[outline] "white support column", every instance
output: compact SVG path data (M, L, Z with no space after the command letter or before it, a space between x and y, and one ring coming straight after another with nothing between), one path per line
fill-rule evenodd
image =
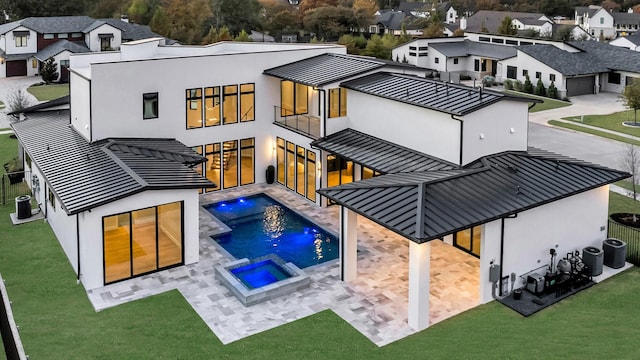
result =
M357 214L351 210L341 205L340 210L340 257L341 279L346 282L355 280L357 276Z
M420 244L410 241L409 254L409 293L408 316L408 325L413 329L419 331L429 327L430 267L430 242Z

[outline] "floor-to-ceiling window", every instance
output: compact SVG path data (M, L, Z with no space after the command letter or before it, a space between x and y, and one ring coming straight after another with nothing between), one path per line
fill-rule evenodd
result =
M238 122L238 85L228 85L223 87L223 104L222 108L223 114L223 124L230 124Z
M231 140L223 143L223 175L223 187L224 189L238 186L238 140Z
M305 197L305 184L306 180L305 175L305 148L297 145L296 150L296 192L301 195Z
M316 202L316 153L301 146L288 142L281 138L276 138L276 146L277 182L281 184L312 201Z
M206 191L208 192L222 188L221 187L221 148L219 143L206 144L205 147L206 167L205 174L206 178L218 186L214 188L207 188Z
M381 175L381 173L377 171L375 171L367 167L363 166L361 168L361 180L369 179Z
M178 202L166 204L103 217L103 242L104 280L105 284L115 282L183 263L183 202Z
M307 192L306 197L310 200L316 202L316 154L308 149L307 151L307 164L306 168L307 188Z
M286 187L292 190L295 190L295 178L296 174L295 167L296 163L295 148L295 144L291 143L292 142L287 142L286 153Z
M221 108L220 105L220 89L219 85L214 87L205 87L205 124L207 127L220 125Z
M199 87L194 89L186 89L186 106L187 128L190 129L202 127L202 91Z
M475 226L475 227L463 230L458 232L454 234L453 241L453 245L477 257L480 257L480 251L482 230L482 226Z
M240 140L240 185L244 185L253 184L255 181L255 138L248 138Z
M253 83L247 84L240 84L240 121L242 122L253 121L255 118L255 96L254 89L255 87Z
M304 114L308 113L308 86L299 83L295 83L284 79L281 83L281 116Z
M348 183L353 182L354 176L354 169L353 162L336 155L331 154L327 156L327 186L330 187ZM330 200L329 203L331 204L335 203Z
M277 144L276 152L277 162L277 182L285 186L285 140L278 137L276 142Z

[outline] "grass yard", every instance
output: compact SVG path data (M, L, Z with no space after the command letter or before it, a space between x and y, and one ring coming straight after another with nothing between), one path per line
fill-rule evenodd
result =
M551 120L547 122L554 126L577 131L594 135L618 141L636 145L640 147L640 141L637 141L620 136L613 134L588 128L575 124L567 123L555 120Z
M635 136L640 137L640 127L636 128L625 126L622 123L626 121L634 121L634 112L630 110L631 111L624 111L606 115L587 115L582 118L582 123L589 125L607 129ZM569 117L564 119L576 122L581 122L581 117Z
M91 306L81 285L77 285L74 272L47 223L42 220L12 227L8 214L14 210L14 204L0 206L0 273L4 277L26 353L33 359L332 359L411 359L562 358L595 358L604 355L613 359L637 359L636 340L640 339L640 331L636 319L640 319L640 270L635 268L526 318L496 302L480 306L414 335L381 348L377 347L333 312L325 311L227 345L220 342L177 291L172 291L96 313ZM0 140L0 160L13 158L16 150L16 140L3 136ZM611 206L622 207L627 200L614 197Z
M510 90L504 90L504 93L542 100L545 102L541 103L537 103L529 112L536 112L558 108L569 106L572 104L569 102L547 98L521 92L514 91Z
M40 101L47 101L59 98L64 96L69 95L69 84L51 84L49 85L34 85L28 88L27 91L36 97Z

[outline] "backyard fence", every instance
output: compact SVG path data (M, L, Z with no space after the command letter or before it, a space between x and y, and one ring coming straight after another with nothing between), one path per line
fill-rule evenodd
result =
M623 241L627 243L626 256L626 261L640 267L640 229L624 225L616 222L610 219L608 223L608 238L615 238Z
M14 202L15 197L30 194L30 189L26 182L31 180L30 171L19 171L21 172L3 173L0 182L0 201L2 205Z
M7 360L23 360L27 359L23 347L18 331L18 328L14 320L10 302L4 285L4 281L0 275L0 330Z

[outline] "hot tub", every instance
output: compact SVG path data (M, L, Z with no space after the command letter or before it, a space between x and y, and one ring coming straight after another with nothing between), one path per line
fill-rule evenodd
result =
M274 253L251 260L245 259L237 260L225 265L215 267L215 277L236 296L245 306L249 306L276 298L283 295L308 287L311 279L300 269L292 263L286 263Z

